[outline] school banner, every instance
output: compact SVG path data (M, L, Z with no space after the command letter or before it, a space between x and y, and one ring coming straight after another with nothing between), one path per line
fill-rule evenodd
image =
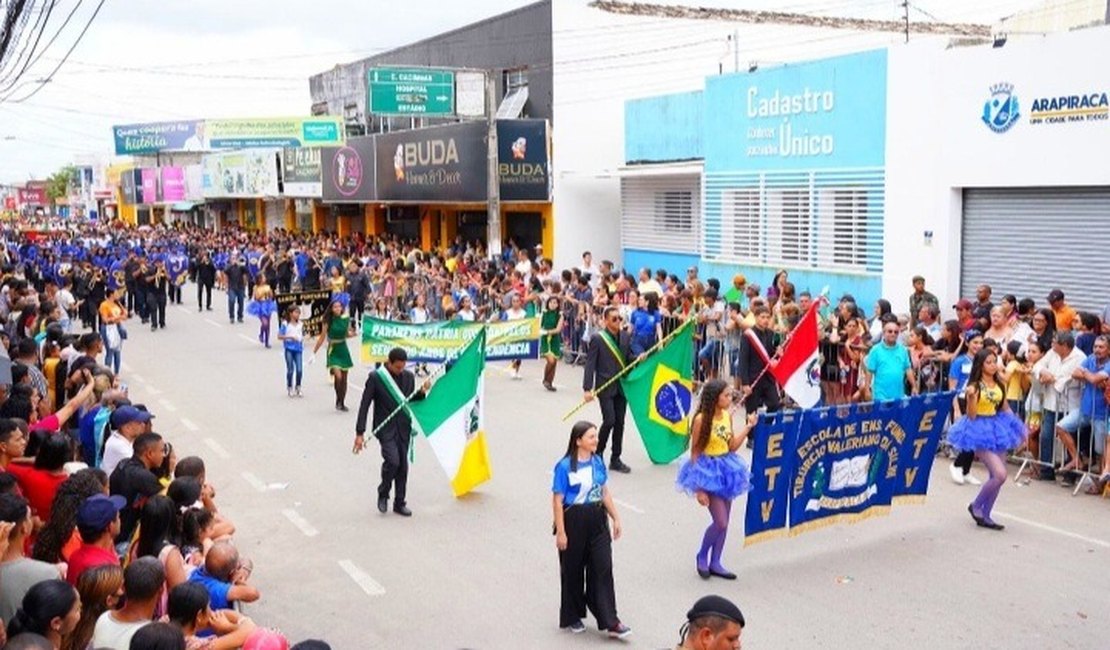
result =
M285 318L287 310L293 306L299 306L301 310L301 321L303 325L303 332L306 339L319 335L323 321L323 316L330 307L331 297L331 290L318 290L314 291L308 291L277 293L275 299L279 318ZM306 341L306 348L309 347Z
M893 402L810 409L795 415L764 416L754 433L757 444L753 457L753 489L748 498L746 517L746 545L787 533L792 536L840 522L852 522L887 513L894 502L923 502L941 430L950 410L953 393L939 393Z
M461 349L485 327L487 331L485 352L487 361L538 358L539 342L539 318L492 322L487 324L453 321L422 324L415 324L377 319L364 315L362 341L362 360L367 363L384 361L390 350L396 347L405 348L410 361L430 363L443 363L455 357Z
M764 415L750 436L753 441L751 489L747 496L747 507L745 515L745 546L781 536L787 534L788 506L787 488L790 480L792 450L795 446L802 411L789 411Z

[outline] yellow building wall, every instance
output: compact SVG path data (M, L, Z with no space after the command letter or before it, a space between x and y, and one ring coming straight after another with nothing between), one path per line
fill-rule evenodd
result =
M326 230L328 207L320 203L316 203L313 208L312 225L312 232L315 234Z
M284 229L291 232L296 230L296 224L295 201L292 199L285 199L284 222Z

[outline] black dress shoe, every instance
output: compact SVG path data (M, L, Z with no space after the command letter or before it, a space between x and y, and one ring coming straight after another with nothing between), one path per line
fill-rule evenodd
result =
M706 568L697 567L697 572L699 576L703 579L709 579L711 575L712 575L710 571Z
M631 468L618 459L610 462L609 468L610 470L626 474L631 472Z
M394 504L393 512L401 516L406 517L410 517L414 514L407 506L403 505L398 505Z
M380 513L385 514L388 509L388 498L379 496L377 506Z
M978 526L986 528L993 530L999 531L1003 530L1005 526L989 520L982 518L977 522Z
M976 515L973 510L973 507L970 503L967 509L969 513L975 521L977 525L982 526L984 522L982 517Z
M713 576L722 578L728 580L737 580L737 575L729 571L721 569L722 570L710 569L709 573Z

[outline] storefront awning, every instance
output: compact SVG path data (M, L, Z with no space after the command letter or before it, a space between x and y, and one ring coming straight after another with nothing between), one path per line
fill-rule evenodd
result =
M171 205L171 210L174 211L184 212L192 210L197 204L196 202L186 201L182 201L180 202L176 202Z
M621 166L614 172L599 174L600 178L623 178L649 176L668 176L701 175L704 169L704 164L702 160L687 161L662 163L649 163Z

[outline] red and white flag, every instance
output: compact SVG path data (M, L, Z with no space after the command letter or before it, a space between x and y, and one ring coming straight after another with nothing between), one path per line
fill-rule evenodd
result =
M781 357L771 364L770 371L787 394L802 408L811 408L821 401L820 364L818 349L818 311L823 301L819 299L814 302L789 336L783 348Z

